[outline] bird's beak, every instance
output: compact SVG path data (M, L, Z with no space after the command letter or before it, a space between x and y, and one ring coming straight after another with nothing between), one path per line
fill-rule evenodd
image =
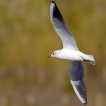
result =
M51 56L46 57L49 58L53 56Z

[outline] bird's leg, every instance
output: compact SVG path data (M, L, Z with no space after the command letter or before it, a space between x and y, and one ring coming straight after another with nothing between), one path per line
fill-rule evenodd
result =
M88 62L89 62L91 61L83 58L82 57L83 61Z

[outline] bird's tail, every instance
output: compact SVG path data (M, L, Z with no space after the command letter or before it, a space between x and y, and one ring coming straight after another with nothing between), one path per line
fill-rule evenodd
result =
M86 54L89 58L89 62L87 62L93 65L95 65L95 60L93 56L93 55Z

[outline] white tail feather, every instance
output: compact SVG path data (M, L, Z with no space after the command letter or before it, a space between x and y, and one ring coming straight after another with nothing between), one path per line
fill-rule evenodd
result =
M95 60L93 56L94 55L90 55L86 54L89 58L90 62L87 62L93 65L95 65Z

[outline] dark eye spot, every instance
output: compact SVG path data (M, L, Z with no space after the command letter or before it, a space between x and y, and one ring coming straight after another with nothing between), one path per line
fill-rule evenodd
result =
M54 53L53 54L54 56Z

